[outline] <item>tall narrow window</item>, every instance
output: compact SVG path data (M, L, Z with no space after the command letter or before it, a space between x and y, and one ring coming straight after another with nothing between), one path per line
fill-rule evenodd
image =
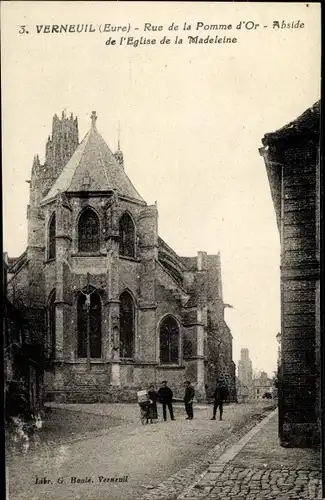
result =
M125 291L121 294L120 299L120 357L125 358L133 358L134 354L134 323L135 315L134 304L133 299L129 293Z
M98 293L93 287L88 294L88 290L79 295L77 307L78 343L78 358L88 358L88 354L90 358L101 358L101 301ZM88 306L88 300L90 300L90 304Z
M79 252L84 252L89 253L98 252L100 247L99 219L95 212L90 208L86 208L82 213L79 219L78 228L78 248Z
M160 326L160 363L167 363L177 364L179 361L179 347L180 341L179 330L177 322L172 316L166 316L163 320Z
M48 360L50 361L55 359L55 354L56 332L56 317L55 310L56 290L53 290L49 296L47 316L48 320L47 329L47 340L45 348L45 353Z
M135 227L132 219L128 213L124 213L120 220L119 225L119 251L120 255L130 257L135 257Z
M54 212L52 216L51 216L48 228L48 259L55 259L56 253L56 242L55 238L56 234L56 217Z

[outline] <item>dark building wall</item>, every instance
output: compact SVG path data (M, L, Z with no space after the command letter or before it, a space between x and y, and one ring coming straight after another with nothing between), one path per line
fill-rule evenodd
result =
M22 301L19 301L20 308L15 307L12 302L8 300L7 294L8 274L8 267L5 261L4 267L3 322L4 352L4 392L5 398L4 407L6 420L10 417L18 414L23 417L30 413L35 413L42 409L43 401L43 374L44 368L41 343L36 340L32 341L31 326L30 318L27 313L31 316L32 312L28 309L24 309ZM35 328L37 336L39 333L39 324Z
M316 305L315 298L316 282L313 269L316 264L315 226L316 178L316 152L313 144L306 141L285 151L285 166L283 170L282 229L282 287L281 287L283 315L282 360L283 396L284 401L282 439L290 442L293 438L293 428L297 429L309 440L317 440L317 429L315 425L317 420L316 393L316 380L319 375L315 361L315 347L316 338L315 333Z
M312 446L319 443L320 419L320 358L319 354L320 342L319 311L319 258L316 221L319 208L319 200L316 187L319 168L318 156L319 138L318 132L319 120L319 107L309 110L290 126L275 133L266 135L263 142L266 147L263 153L266 163L279 227L281 244L281 360L279 378L279 432L282 445L294 446Z

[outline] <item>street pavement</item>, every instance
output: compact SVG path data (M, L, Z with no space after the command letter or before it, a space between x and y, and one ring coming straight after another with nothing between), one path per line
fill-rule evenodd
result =
M272 408L268 401L254 404L238 404L226 405L224 411L224 421L210 421L212 406L196 406L193 421L185 420L183 405L175 405L175 421L161 422L161 407L158 424L141 425L138 405L101 404L87 405L52 405L52 414L57 419L62 410L62 425L57 424L58 432L55 437L53 422L46 422L36 445L31 443L30 449L24 454L7 455L7 486L9 490L9 500L45 500L49 499L106 500L136 499L144 497L174 499L185 491L208 466L212 458L221 455L229 444L234 444ZM97 418L102 418L102 424L92 425ZM71 432L64 433L66 426ZM73 426L70 421L78 421Z
M285 448L279 446L277 419L277 410L275 410L234 445L229 447L222 455L213 459L204 472L197 476L196 480L176 498L180 500L225 500L229 498L234 498L250 500L283 500L322 499L320 450ZM141 500L149 500L148 495Z

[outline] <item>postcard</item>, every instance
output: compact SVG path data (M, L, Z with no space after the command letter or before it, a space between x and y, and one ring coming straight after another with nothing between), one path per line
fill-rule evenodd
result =
M259 500L270 498L322 498L321 454L323 342L320 323L320 139L321 3L97 1L2 1L1 10L4 318L6 473L7 500L79 499L84 500L178 500L240 498Z

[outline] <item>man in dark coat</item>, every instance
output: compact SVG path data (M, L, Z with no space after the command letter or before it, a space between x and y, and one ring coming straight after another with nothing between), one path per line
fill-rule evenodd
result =
M193 386L192 386L190 381L186 381L184 385L185 385L185 392L184 399L185 409L187 414L187 418L186 419L192 420L193 418L193 401L195 394L195 392Z
M149 418L152 424L152 420L157 420L158 418L157 405L158 394L155 390L154 385L150 385L148 393L148 396L150 400L149 413Z
M168 407L169 412L171 420L175 420L173 412L172 400L173 398L173 393L169 387L168 388L167 383L166 381L162 381L160 389L158 391L158 396L160 403L161 401L163 412L163 418L165 422L167 420L167 416L166 407Z
M226 399L227 399L228 395L228 390L223 380L218 380L214 394L214 401L213 416L210 420L215 420L216 418L216 414L218 407L219 409L219 418L220 422L222 420L223 410L223 404Z

